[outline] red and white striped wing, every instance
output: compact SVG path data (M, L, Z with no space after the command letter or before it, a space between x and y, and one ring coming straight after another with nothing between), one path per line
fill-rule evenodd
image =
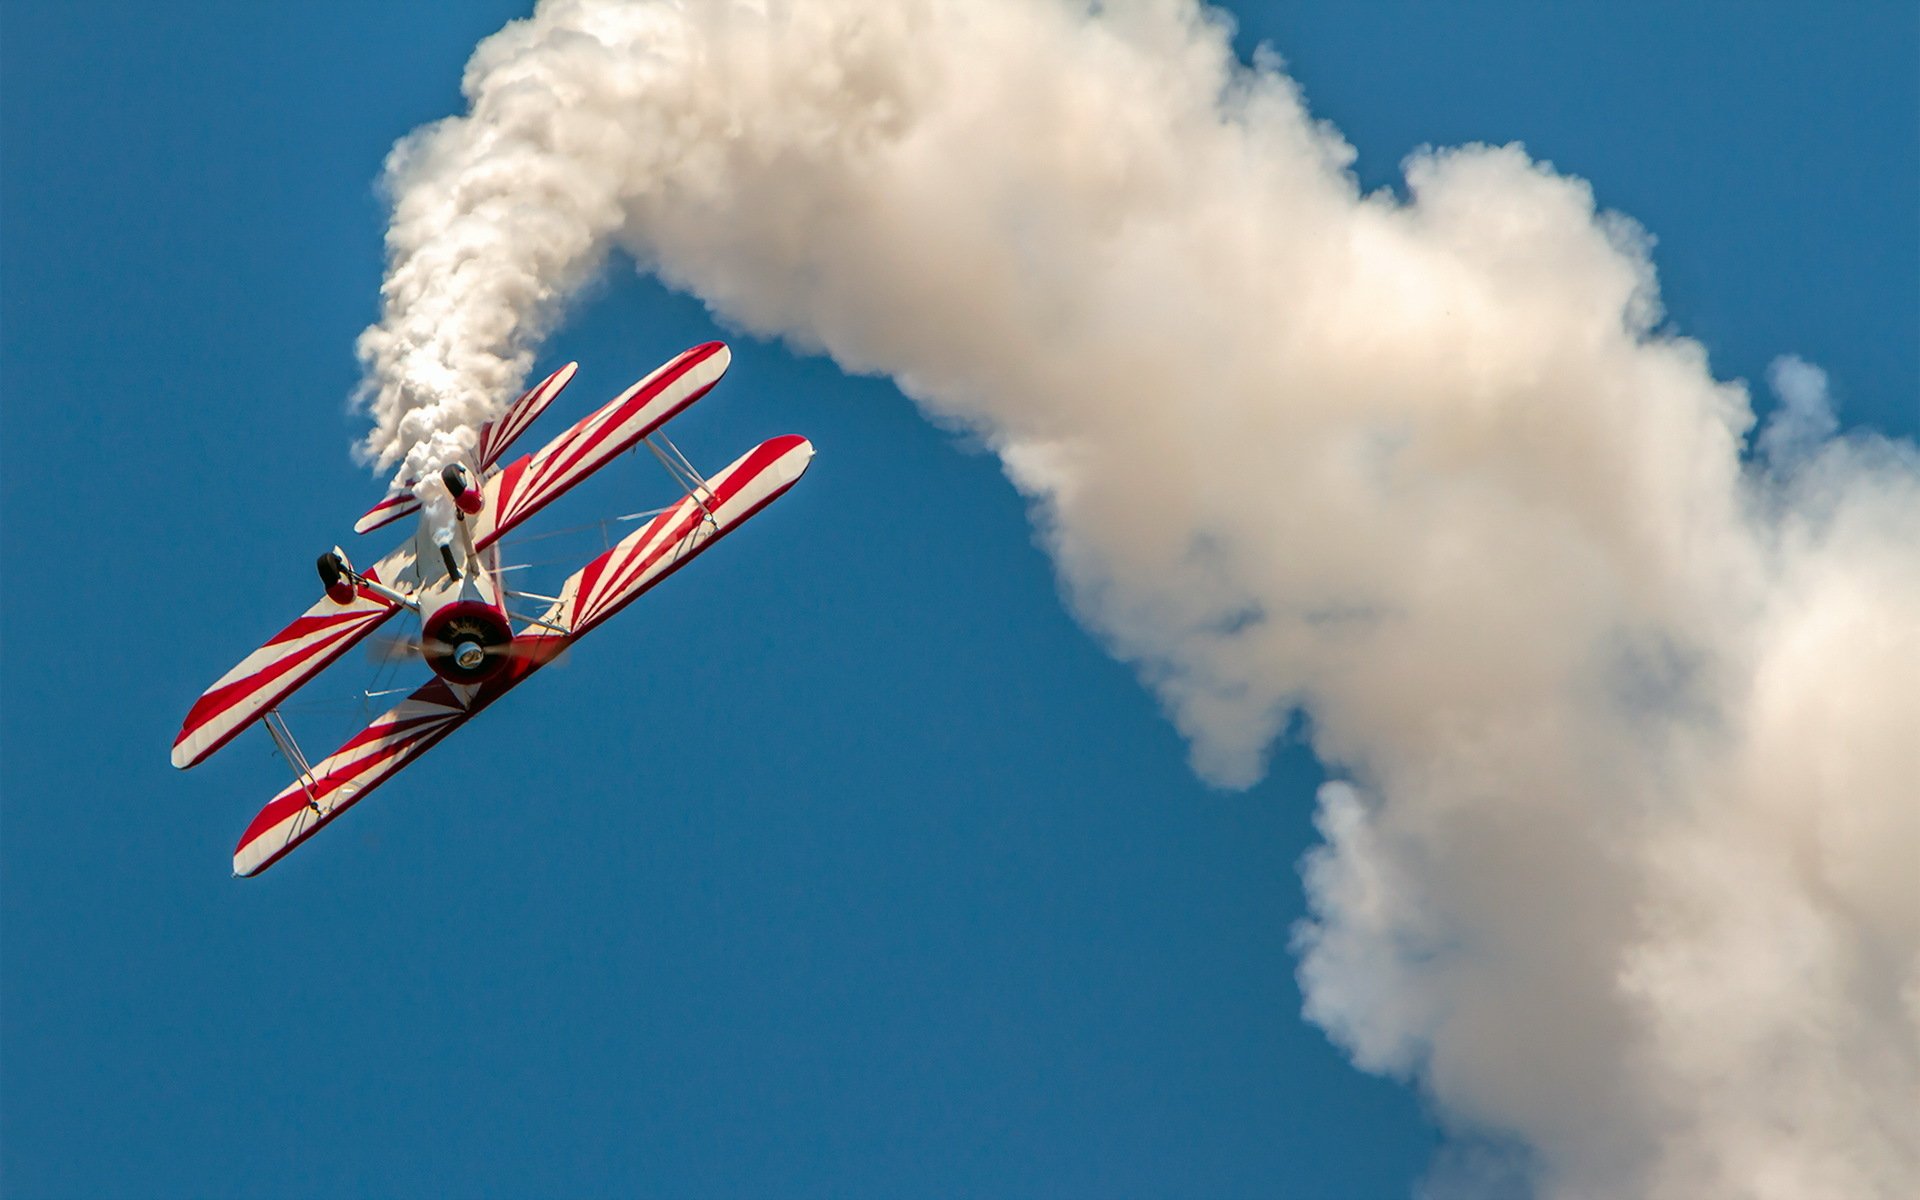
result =
M498 419L483 426L475 450L475 457L482 472L496 463L501 455L544 411L576 374L578 362L570 362L524 393Z
M705 508L689 495L571 576L545 620L570 629L577 640L794 485L805 472L813 455L813 446L803 437L789 435L768 440L708 480Z
M359 518L353 527L355 532L361 534L372 532L419 510L420 502L411 490L395 492L383 499Z
M193 705L173 745L172 765L185 769L198 764L338 658L395 613L397 605L362 588L351 602L343 606L325 597L213 684ZM365 574L373 580L392 579L412 561L411 547L402 547Z
M460 692L437 679L416 690L408 699L386 713L313 768L311 779L298 780L274 797L248 827L234 853L234 872L240 876L252 875L267 867L455 729L477 711Z
M483 548L531 516L705 394L722 377L730 361L730 353L723 343L710 342L682 353L564 433L533 456L516 460L486 482L486 504L472 528L477 545Z

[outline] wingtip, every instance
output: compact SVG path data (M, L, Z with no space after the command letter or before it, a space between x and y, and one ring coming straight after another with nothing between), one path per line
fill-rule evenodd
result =
M540 393L545 393L545 402L548 402L569 384L579 368L579 361L569 361L553 371L539 382L522 394L514 403L518 405Z
M390 492L359 518L353 527L355 533L363 535L377 530L419 509L419 501L409 488Z
M234 850L232 861L232 873L234 878L251 878L260 873L271 860L271 856L265 856L249 852L254 849L250 842L244 842Z

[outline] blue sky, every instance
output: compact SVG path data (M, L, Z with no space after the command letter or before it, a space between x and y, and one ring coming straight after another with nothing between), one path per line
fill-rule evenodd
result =
M0 1184L10 1196L654 1194L1408 1196L1441 1138L1412 1089L1357 1073L1299 1014L1289 943L1318 770L1297 748L1244 795L1203 787L1150 695L1068 618L1022 507L991 459L922 421L891 387L720 329L696 302L620 274L552 337L543 362L582 361L545 434L681 348L727 335L737 356L727 381L674 427L689 454L716 466L767 435L805 432L820 458L793 495L258 882L228 878L231 845L285 773L258 734L184 775L165 760L180 715L202 687L312 598L312 556L342 538L381 485L349 460L354 337L375 314L384 216L371 182L395 137L459 108L458 74L474 43L522 10L516 4L8 6L0 33L0 351L4 351L4 690L0 733ZM1417 145L1519 140L1651 230L1672 325L1706 344L1719 375L1759 380L1774 355L1795 352L1828 369L1847 424L1920 432L1920 17L1906 7L1433 5L1236 5L1243 52L1269 41L1380 187ZM636 467L566 502L577 519L665 499L665 483ZM322 752L352 716L294 724Z

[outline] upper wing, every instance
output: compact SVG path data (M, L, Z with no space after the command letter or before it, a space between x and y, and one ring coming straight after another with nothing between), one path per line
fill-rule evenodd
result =
M475 457L482 472L496 463L499 457L545 410L576 373L579 364L570 362L524 393L510 405L500 418L483 426L475 450ZM359 518L354 525L355 532L363 534L376 530L418 510L421 504L409 487L388 495Z
M363 588L344 606L324 597L216 682L196 700L184 722L172 749L172 765L183 769L200 763L398 611L394 603ZM394 551L365 574L376 581L392 581L413 562L412 543Z
M535 455L518 459L486 482L486 505L474 520L473 531L476 545L483 549L708 392L726 371L731 354L723 343L709 342L682 353L555 439Z
M689 495L571 576L544 621L570 630L565 634L534 624L515 639L520 650L504 674L475 687L454 687L436 679L426 684L272 799L249 826L235 851L234 870L239 876L259 873L605 620L790 488L806 470L814 450L803 437L771 438L711 478L699 499Z

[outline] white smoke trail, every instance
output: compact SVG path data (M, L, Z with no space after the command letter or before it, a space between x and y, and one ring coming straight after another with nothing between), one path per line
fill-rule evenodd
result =
M1920 1196L1920 591L1920 459L1907 443L1835 438L1824 375L1793 359L1775 369L1783 406L1751 467L1740 456L1753 419L1744 387L1715 381L1698 344L1663 334L1646 240L1627 219L1595 211L1589 188L1505 146L1425 153L1407 163L1406 198L1357 192L1339 135L1312 120L1278 66L1237 67L1221 23L1188 1L922 0L791 3L549 0L478 48L463 83L472 112L422 131L395 151L386 314L363 340L376 425L365 452L424 475L512 390L561 304L615 246L738 324L892 377L931 416L978 431L1031 502L1080 618L1151 682L1210 780L1246 785L1291 711L1306 712L1315 751L1342 777L1319 797L1324 844L1304 864L1314 919L1298 932L1308 1013L1366 1069L1417 1078L1460 1131L1526 1145L1531 1185L1544 1197Z

